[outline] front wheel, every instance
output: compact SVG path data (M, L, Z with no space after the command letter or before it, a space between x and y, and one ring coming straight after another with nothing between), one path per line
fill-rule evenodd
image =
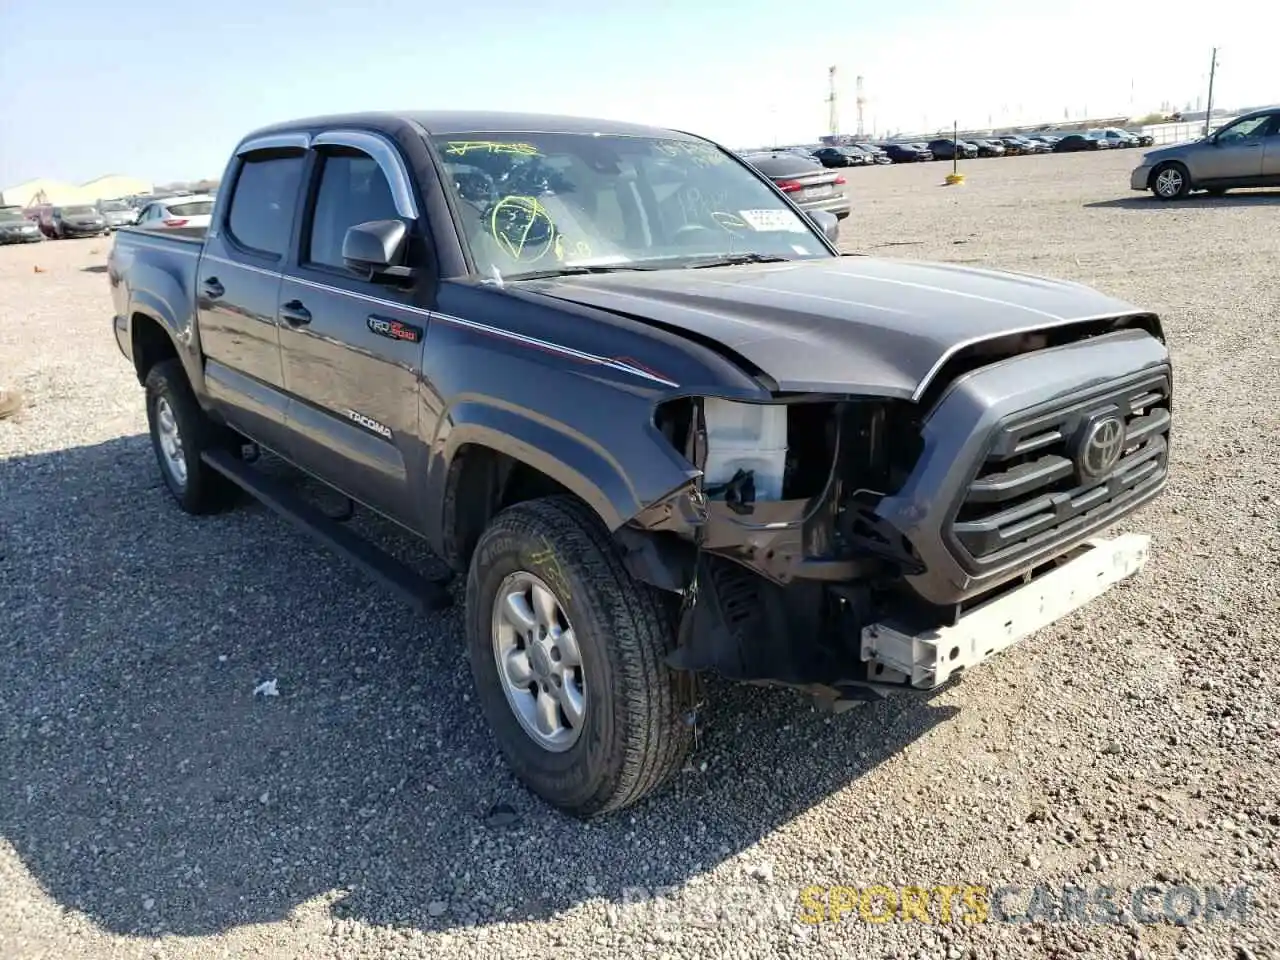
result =
M610 534L586 506L571 497L557 496L520 503L500 513L482 535L471 560L466 589L466 629L470 660L480 704L503 756L516 774L535 794L578 817L589 817L626 807L653 791L681 767L690 747L691 729L683 720L680 676L663 662L675 641L674 619L665 596L629 576Z
M1156 197L1163 200L1181 199L1187 196L1191 190L1190 177L1185 167L1178 163L1166 163L1159 166L1153 171L1151 181L1151 189Z

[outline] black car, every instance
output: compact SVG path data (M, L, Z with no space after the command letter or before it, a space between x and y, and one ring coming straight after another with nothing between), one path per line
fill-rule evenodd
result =
M962 159L969 159L977 157L979 152L977 147L964 141L956 141L949 139L941 138L930 141L927 146L934 158L943 160Z
M825 210L842 219L850 214L850 200L841 188L845 183L844 177L822 166L784 151L743 155L744 160L769 179L799 207L804 211Z
M1097 138L1077 133L1067 135L1060 139L1053 147L1054 152L1078 152L1105 149L1105 144Z
M845 146L827 146L814 151L814 155L823 166L836 168L862 165L866 163L866 155L858 151L853 150Z
M37 223L27 218L21 207L2 207L0 211L0 244L31 242L38 242L44 238Z
M893 163L900 163L924 161L933 159L933 153L927 149L912 144L900 143L888 143L882 148Z

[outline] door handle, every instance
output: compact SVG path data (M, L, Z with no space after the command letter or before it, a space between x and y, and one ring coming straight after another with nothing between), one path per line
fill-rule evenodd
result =
M216 277L208 277L203 282L203 288L206 296L211 299L215 299L221 297L225 292L225 287L218 281Z
M280 315L284 321L292 326L302 326L308 324L311 320L311 314L299 300L295 299L282 304L280 310Z

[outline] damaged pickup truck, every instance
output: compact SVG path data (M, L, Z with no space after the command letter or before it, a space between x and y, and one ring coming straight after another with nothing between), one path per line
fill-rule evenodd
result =
M1146 562L1146 536L1098 536L1165 487L1171 423L1171 368L1158 317L1076 284L968 268L839 254L834 217L802 213L776 186L720 146L686 133L601 121L527 115L424 113L347 115L291 122L249 134L233 152L208 230L119 231L109 261L117 340L144 387L153 445L164 481L183 510L208 513L245 488L423 607L445 604L451 592L400 565L341 521L363 506L418 534L465 582L465 637L479 698L498 745L519 777L546 800L584 817L630 805L682 766L704 673L804 690L835 709L897 689L932 689L1097 596ZM253 462L267 450L345 497L342 516L327 514Z

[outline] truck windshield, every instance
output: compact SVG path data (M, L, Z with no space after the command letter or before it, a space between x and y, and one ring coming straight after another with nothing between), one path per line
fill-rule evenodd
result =
M498 134L475 132L433 138L459 209L464 231L479 272L508 278L588 267L631 269L694 265L716 258L802 259L832 256L813 225L742 164L714 145L698 140L574 134Z

